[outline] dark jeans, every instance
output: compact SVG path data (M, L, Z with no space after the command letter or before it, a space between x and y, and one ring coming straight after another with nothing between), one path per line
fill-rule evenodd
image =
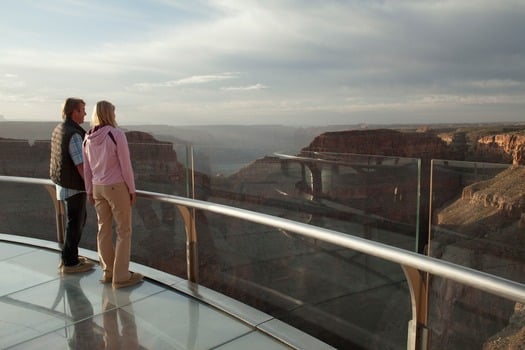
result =
M65 200L66 214L67 219L65 236L64 240L64 244L62 248L62 260L65 266L72 266L79 263L78 256L78 247L86 220L86 204L87 196L85 192L83 192L70 197Z

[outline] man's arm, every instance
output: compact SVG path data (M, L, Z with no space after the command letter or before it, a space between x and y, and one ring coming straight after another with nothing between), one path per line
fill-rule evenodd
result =
M83 180L84 178L84 176L83 163L76 165L77 170L81 176Z

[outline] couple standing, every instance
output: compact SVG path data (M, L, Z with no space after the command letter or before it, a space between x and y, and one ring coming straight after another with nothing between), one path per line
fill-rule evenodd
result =
M67 219L65 237L61 256L60 271L65 274L89 271L95 264L84 257L78 255L78 248L86 218L86 197L95 206L98 223L97 246L101 267L103 271L101 283L112 283L113 288L120 288L134 285L142 281L143 275L129 271L132 226L131 217L131 208L136 202L136 192L127 139L123 131L118 128L115 118L115 106L107 101L97 102L93 112L91 123L92 128L87 132L80 126L84 121L85 113L85 101L77 98L68 98L63 105L62 114L63 121L53 131L51 145L50 177L56 185L57 199L65 201ZM112 228L113 219L116 224L116 241L113 245Z

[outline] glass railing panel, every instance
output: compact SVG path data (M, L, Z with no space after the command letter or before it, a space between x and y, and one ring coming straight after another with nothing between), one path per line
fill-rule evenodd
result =
M50 140L40 140L32 141L13 139L0 139L0 175L17 176L43 178L49 178Z
M136 140L128 143L135 177L135 184L137 189L147 191L184 196L188 196L191 173L189 171L187 146L184 144L177 144L155 140L151 137L144 140L137 139L140 137L144 138L148 135L141 133L132 133L127 135L128 139Z
M54 186L28 184L2 181L0 184L0 190L2 194L2 201L0 201L0 233L47 240L53 242L57 242L58 238L57 231L57 221L54 200L56 197L56 192ZM93 207L88 204L86 208L87 212L86 222L83 231L81 243L81 247L96 251L97 247L96 242L96 235L97 229L96 214Z
M183 223L176 207L171 204L155 202L139 197L133 211L133 233L132 260L143 263L185 277L186 273L185 256L185 247L186 237ZM150 139L147 134L128 134L128 140L138 141L129 143L130 154L134 170L137 189L155 192L185 196L189 194L187 156L187 146L183 144L175 144ZM56 195L53 186L48 187L6 182L0 182L0 189L4 199L0 204L0 232L55 241L57 240L57 231L53 199ZM28 142L27 140L0 140L0 175L49 179L50 140L44 140ZM94 207L87 203L87 218L81 241L81 247L96 251L97 218ZM174 259L180 259L183 264L174 264Z
M348 232L413 251L417 249L419 226L419 183L420 163L418 159L410 158L369 156L347 154L323 153L303 153L297 156L269 155L250 160L239 155L236 163L228 164L228 160L222 158L212 161L220 154L235 154L238 149L220 150L212 147L193 145L193 161L196 177L196 194L206 193L201 198L212 201L240 207L340 231Z
M184 223L179 211L175 205L168 203L139 197L133 209L133 232L131 257L133 261L185 278L187 277L186 256L186 235ZM135 185L138 190L188 197L192 197L192 186L193 182L189 154L189 145L158 140L147 134L136 132L129 132L127 136L135 179Z
M0 203L0 233L36 238L53 241L57 241L57 234L55 214L55 210L52 199L55 194L50 192L47 187L28 184L4 182L0 182L0 192L2 196Z
M525 192L523 183L525 167L501 164L444 160L432 160L431 203L431 222L429 234L429 255L441 259L523 283L525 282L525 247L523 243L523 198ZM433 276L430 280L429 295L429 322L432 348L481 348L484 342L507 326L514 309L514 303Z
M350 344L368 347L375 338L373 334L383 334L381 321L376 319L378 326L361 329L359 323L370 324L379 311L375 306L391 303L405 310L395 313L400 327L388 337L400 336L398 344L405 344L410 299L404 276L400 267L344 251L329 244L302 239L292 234L203 212L201 217L210 227L202 231L206 224L198 228L201 283L282 319L315 336L343 347ZM414 251L417 247L418 236L419 184L420 163L418 159L340 154L263 155L255 159L242 156L250 151L197 145L192 145L192 160L196 198L246 209L338 231ZM353 328L353 344L343 334ZM321 271L330 271L330 278L323 279ZM341 285L329 279L344 281ZM339 315L330 318L330 312ZM207 238L201 239L203 232Z
M433 276L430 283L429 300L429 316L428 320L429 334L429 349L496 349L503 343L501 339L513 339L512 335L516 329L520 329L522 325L518 320L515 326L511 324L513 318L519 320L521 305L503 298L448 280ZM517 340L518 345L522 340Z
M53 186L39 186L31 184L0 182L0 190L2 194L2 201L0 201L0 233L57 241L56 215L53 200L56 196ZM50 144L49 140L0 139L0 175L49 179L49 166Z
M160 270L186 278L186 235L184 223L176 206L172 204L139 197L136 204L132 210L132 261L150 266ZM55 193L54 188L49 186L0 181L0 191L3 199L0 203L0 233L40 239L57 243L57 231L55 211L53 200ZM87 203L87 216L80 243L81 248L97 251L97 217L94 207Z
M197 222L199 238L199 269L200 283L261 310L338 348L361 348L365 349L406 348L408 322L411 317L410 297L405 277L399 265L387 262L346 249L266 226L207 212L197 211ZM260 208L264 212L272 208Z
M157 140L145 133L131 132L127 136L137 189L184 196L189 196L189 180L191 176L188 160L188 146L184 144L177 144ZM50 140L38 140L30 142L26 140L0 140L0 175L44 178L49 178Z
M420 227L420 182L421 164L419 159L414 158L379 156L341 153L312 152L302 151L299 156L304 158L299 162L306 164L313 180L316 172L320 178L319 190L314 191L314 200L329 204L337 209L345 208L350 211L354 215L345 221L363 220L362 226L366 238L410 250L417 250L418 239ZM310 188L316 188L314 183Z
M132 211L132 220L133 224L132 241L131 260L183 278L187 278L186 257L186 235L184 223L179 211L174 204L138 197L135 205Z
M521 274L516 274L515 267L525 263L525 249L520 238L522 217L523 198L525 190L521 179L525 173L525 167L503 164L440 160L434 160L432 168L431 199L432 211L429 238L430 255L448 260L459 259L456 263L520 282L525 282L525 277ZM460 257L454 254L449 257L447 249L460 249L466 252ZM487 261L471 258L467 252L483 255Z

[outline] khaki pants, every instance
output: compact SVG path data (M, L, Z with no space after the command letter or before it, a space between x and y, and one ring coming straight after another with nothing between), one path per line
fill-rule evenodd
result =
M128 280L131 276L129 269L132 225L131 220L131 204L129 191L125 183L121 183L110 185L93 185L93 197L95 201L95 208L97 213L98 225L97 245L101 266L105 276L113 276L113 282L122 282ZM112 224L114 218L116 225L116 241L113 246L112 229Z

